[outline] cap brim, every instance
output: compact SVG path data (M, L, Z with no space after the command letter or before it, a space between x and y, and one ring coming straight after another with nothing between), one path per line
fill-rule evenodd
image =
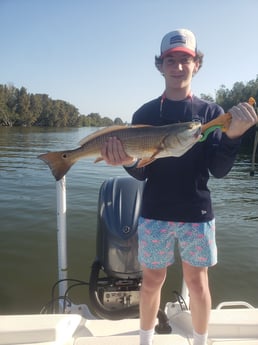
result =
M176 47L171 49L170 49L164 52L161 56L161 58L163 58L170 54L170 53L177 52L183 52L188 54L194 57L196 56L196 52L184 47Z

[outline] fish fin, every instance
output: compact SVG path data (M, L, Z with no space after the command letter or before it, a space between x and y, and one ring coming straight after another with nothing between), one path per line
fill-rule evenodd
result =
M100 129L82 139L79 143L80 147L81 146L93 139L100 136L101 135L103 135L114 132L124 129L129 128L133 128L150 127L154 127L150 125L113 125L115 126L111 126Z
M95 163L97 163L103 160L103 159L100 155L99 158L98 156L94 162Z
M160 149L156 149L156 151L154 151L154 153L150 156L152 157L144 158L140 159L139 163L137 164L137 168L140 168L150 164L156 160L157 159L156 157L162 150L163 152L163 145Z
M137 165L137 168L141 168L150 164L156 160L156 158L142 158L144 159L140 159Z
M53 175L57 181L61 179L68 171L75 162L76 161L73 161L67 157L67 152L69 151L60 151L58 152L50 152L43 154L40 155L36 158L38 158L45 162L49 167L50 168Z
M102 135L115 131L123 129L127 127L128 126L122 125L116 125L114 126L106 127L96 131L82 139L79 143L81 146L88 142L89 141L96 138L97 137L101 135Z
M136 125L130 125L126 127L132 128L136 128L151 127L158 127L156 126L143 124L140 124Z
M164 150L164 145L162 142L160 145L160 148L156 149L150 158L153 159L151 158L155 159L155 158L158 154Z

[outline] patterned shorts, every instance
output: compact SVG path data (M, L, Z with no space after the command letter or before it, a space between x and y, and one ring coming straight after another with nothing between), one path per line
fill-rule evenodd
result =
M138 227L139 244L138 257L140 263L147 268L156 269L164 268L174 263L174 253L175 243L177 242L179 251L182 261L197 267L207 267L215 265L217 262L217 249L215 237L215 220L203 223L191 223L163 221L148 219L140 217Z

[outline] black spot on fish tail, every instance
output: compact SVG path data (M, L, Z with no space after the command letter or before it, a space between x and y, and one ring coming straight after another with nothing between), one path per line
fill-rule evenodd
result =
M58 182L68 171L75 162L69 159L68 157L70 157L65 153L67 152L50 152L48 153L42 154L37 157L38 158L46 163L49 167L53 175Z

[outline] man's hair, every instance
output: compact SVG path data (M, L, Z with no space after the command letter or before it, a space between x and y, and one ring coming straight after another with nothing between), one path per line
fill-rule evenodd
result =
M203 63L204 54L200 51L198 50L195 57L194 56L194 61L199 61L199 68L198 70L202 67ZM163 58L162 58L159 56L155 56L155 64L156 68L160 71L160 68L163 62Z

